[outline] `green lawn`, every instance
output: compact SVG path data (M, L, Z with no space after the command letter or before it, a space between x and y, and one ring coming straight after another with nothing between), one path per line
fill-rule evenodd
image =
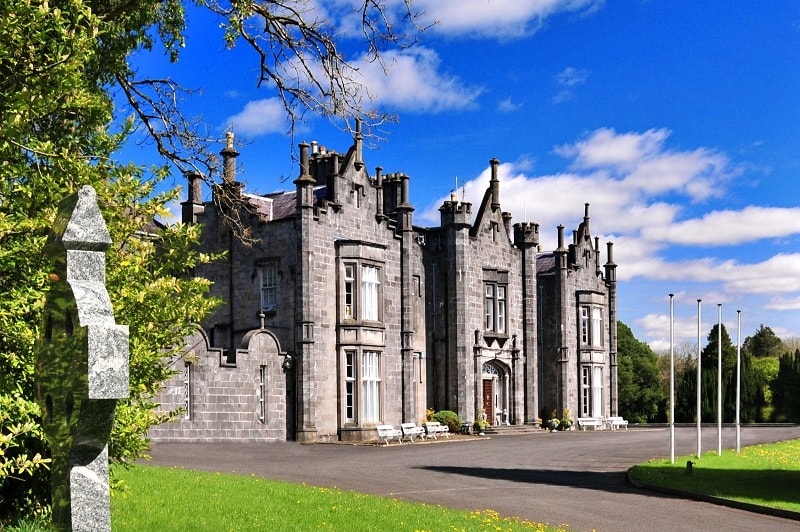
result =
M340 530L357 531L380 530L415 531L432 530L468 531L477 530L563 530L514 518L505 518L490 510L468 512L345 491L270 480L262 478L148 466L137 466L116 473L115 479L122 480L127 487L124 493L116 492L112 499L112 527L114 531L171 530L216 531L237 530Z
M743 448L738 455L732 450L725 450L720 457L715 451L702 454L699 460L693 456L677 457L674 465L668 460L655 460L633 467L630 471L631 479L649 484L785 510L800 512L800 439L772 444L755 445ZM686 461L694 462L691 475L686 473Z

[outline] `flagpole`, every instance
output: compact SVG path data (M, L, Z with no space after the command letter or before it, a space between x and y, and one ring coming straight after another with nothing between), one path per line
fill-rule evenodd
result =
M669 424L670 430L670 460L673 465L675 462L675 426L674 422L675 408L675 394L674 371L674 294L669 294L670 302L670 400Z
M697 389L696 406L697 428L697 433L696 437L697 441L697 450L696 455L699 460L702 448L701 441L702 420L701 403L701 364L701 304L702 300L698 298L697 302L698 306L697 311L697 379L696 387Z
M740 421L741 382L741 310L737 310L737 359L736 382L736 417L735 421L736 429L736 452L739 453L741 448Z
M721 336L722 328L722 311L721 313L722 304L718 304L718 348L717 381L717 436L718 442L717 455L721 457L722 451L722 334Z

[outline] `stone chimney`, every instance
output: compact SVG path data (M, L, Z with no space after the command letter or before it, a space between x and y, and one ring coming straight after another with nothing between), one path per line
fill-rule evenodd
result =
M181 203L182 209L182 223L189 225L197 223L197 216L204 212L204 208L202 200L202 177L200 173L196 172L189 172L185 175L188 182L187 200Z
M498 171L499 159L493 158L489 161L491 166L491 177L490 184L492 196L491 209L495 211L500 208L499 184L498 175Z
M300 174L294 182L296 189L297 207L313 207L314 203L314 195L313 188L316 182L309 172L309 144L305 143L299 143L300 153Z
M611 282L616 282L616 269L617 265L614 263L613 256L613 243L608 241L607 246L607 250L608 260L605 266L606 281Z
M234 133L229 131L230 132L226 132L226 146L220 153L223 158L223 183L230 185L236 183L236 159L240 154L234 147Z

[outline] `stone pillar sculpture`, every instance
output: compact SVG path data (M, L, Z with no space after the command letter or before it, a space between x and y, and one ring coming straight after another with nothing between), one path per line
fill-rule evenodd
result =
M96 201L94 188L83 186L78 193L63 200L44 251L52 263L50 278L52 283L47 297L37 355L36 374L37 398L42 408L43 428L52 452L52 509L54 526L61 530L110 530L111 524L107 444L112 427L117 399L129 397L129 364L128 327L115 324L111 303L105 285L105 251L112 242Z

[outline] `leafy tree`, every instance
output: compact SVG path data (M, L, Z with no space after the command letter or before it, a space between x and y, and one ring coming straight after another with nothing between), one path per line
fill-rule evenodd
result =
M784 344L781 339L777 337L771 328L761 324L758 330L752 336L748 336L742 343L742 351L746 352L758 358L769 357L777 358L786 351Z
M706 423L717 422L717 366L719 346L718 338L721 338L722 356L722 420L728 423L735 421L736 399L736 348L732 345L724 325L720 328L716 323L707 337L708 343L701 353L702 366L701 385L701 403L702 421ZM754 369L753 357L747 353L742 353L741 374L740 421L745 422L762 422L764 402L764 384L760 377L760 373ZM676 405L676 421L685 422L696 421L697 368L692 363L680 377Z
M186 119L179 106L183 89L173 80L149 79L130 65L131 53L162 50L175 62L179 57L186 21L183 0L6 0L0 6L0 301L0 525L11 514L44 512L48 501L47 448L39 423L40 409L34 397L34 346L50 276L41 250L61 199L85 184L93 185L114 244L107 256L107 285L118 323L130 325L131 398L119 405L109 450L114 462L131 461L145 452L147 427L166 419L153 413L152 397L171 370L165 362L184 336L216 303L205 297L209 283L191 276L195 264L216 258L194 254L199 228L179 225L157 228L148 239L140 232L165 211L164 204L177 199L179 190L156 192L168 175L166 167L150 170L115 161L115 153L133 130L143 129L155 143L160 153L181 171L198 170L210 181L218 164L212 148L216 139L203 133L202 124ZM414 27L410 4L368 0L342 17L318 17L312 12L317 4L308 0L195 0L195 4L220 14L229 47L243 42L254 50L261 83L277 93L295 123L306 109L339 120L343 127L352 128L355 118L374 129L392 117L372 109L353 67L337 45L339 22L356 14L367 56L379 61L385 48L404 44L404 27ZM115 108L113 94L127 101L127 109Z
M49 281L49 266L41 252L61 199L85 184L94 185L114 245L107 255L107 284L117 321L130 327L130 399L120 403L109 447L113 461L133 460L145 453L147 428L169 417L154 414L152 397L171 370L163 363L191 328L191 323L202 319L216 303L205 297L210 283L189 275L196 264L213 258L197 255L192 249L198 241L198 228L179 225L160 228L149 238L140 238L141 231L157 217L167 214L164 205L178 196L178 189L155 194L155 186L168 175L162 168L146 179L143 169L114 162L112 157L126 136L125 128L114 135L106 131L113 109L98 68L100 53L108 36L103 22L80 0L48 3L29 0L9 0L0 7L0 155L0 249L0 498L0 521L15 514L36 514L45 511L49 497L47 447L39 423L41 412L34 393L34 347Z
M793 353L787 353L779 358L779 371L772 388L773 396L773 420L781 422L800 422L800 369L800 348Z
M658 357L647 344L636 339L628 326L620 321L617 326L618 334L618 378L619 410L620 414L631 422L642 423L656 421L661 410L663 412L664 401L659 382Z

